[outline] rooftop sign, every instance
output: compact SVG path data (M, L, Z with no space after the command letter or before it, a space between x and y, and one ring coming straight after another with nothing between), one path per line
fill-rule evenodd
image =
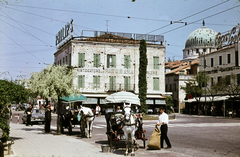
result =
M215 47L218 48L222 48L222 47L235 44L235 42L239 42L240 40L240 26L235 26L237 27L233 27L231 31L225 34L221 35L220 31L216 36L215 41Z
M61 46L64 42L65 41L73 36L72 34L73 30L73 19L71 19L71 22L66 24L65 27L64 27L57 33L56 38L56 46Z

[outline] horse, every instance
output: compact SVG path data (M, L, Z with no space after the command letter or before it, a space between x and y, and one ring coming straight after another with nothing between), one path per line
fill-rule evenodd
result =
M87 138L91 138L92 136L92 132L93 122L95 118L94 113L91 111L93 110L87 107L84 107L80 106L79 114L81 115L81 122L80 120L81 128L81 135L84 136L85 136L85 127L87 124Z
M137 127L136 116L132 113L131 112L131 104L125 104L124 102L124 108L123 106L124 111L124 115L123 126L122 130L124 131L124 134L127 141L126 142L126 149L125 156L128 155L128 150L129 146L131 146L132 152L131 151L131 156L135 156L134 149L134 141L136 144L135 133L136 129L137 131Z

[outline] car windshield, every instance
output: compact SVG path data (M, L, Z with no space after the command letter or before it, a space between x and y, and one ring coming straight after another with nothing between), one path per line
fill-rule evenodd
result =
M33 112L31 113L36 114L44 114L44 110L37 109L33 109Z

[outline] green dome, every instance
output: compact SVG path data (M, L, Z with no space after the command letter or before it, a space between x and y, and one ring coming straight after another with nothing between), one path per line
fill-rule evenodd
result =
M202 28L197 29L190 34L187 39L185 45L185 50L186 48L190 48L194 47L196 48L205 47L213 47L214 49L214 41L217 34L217 32L209 28L207 28L204 26L200 27Z

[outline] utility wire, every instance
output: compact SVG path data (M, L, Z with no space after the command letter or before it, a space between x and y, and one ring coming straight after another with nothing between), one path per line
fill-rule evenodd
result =
M195 21L188 24L189 25L195 23L199 21L201 21L208 18L218 15L225 12L236 8L240 6L240 5L236 5L238 6L235 6L231 8L225 10L214 14L201 19ZM184 27L186 25L182 26L181 26L171 30L167 31L161 34L165 34L171 32L180 28Z
M50 45L51 48L52 47L54 46L51 46L51 44L49 44L46 42L42 40L35 36L30 32L23 27L16 21L4 12L1 10L4 14L5 14L12 20L17 23L20 27L24 29L26 31L23 31L25 33L35 38L43 43L48 44L46 46ZM18 28L2 20L0 20L12 26L13 27L14 27L22 31L21 29Z
M35 29L41 31L50 35L55 36L55 34L50 33L46 31L33 26L27 24L17 20L14 21L18 21L16 22L20 23L27 26ZM0 16L2 16L6 18L8 18L8 17L0 14Z
M0 32L6 36L16 44L23 49L29 53L37 59L44 64L48 65L45 63L40 59L29 51L15 41L7 35L2 31L0 29Z
M137 17L123 16L119 15L103 14L98 13L84 12L79 11L67 10L58 9L48 8L40 7L26 6L22 5L8 4L1 4L4 5L16 6L23 7L31 8L40 9L51 10L55 11L70 12L75 13L88 14L92 15L105 16L115 17L122 18L128 18L135 19L144 20L157 21L170 22L167 20L160 20L156 19L142 18Z
M179 20L180 21L182 21L188 18L196 15L208 10L223 4L229 1L230 0L226 0L226 1L220 3L216 5L215 5L203 10L193 14ZM162 27L159 28L147 33L148 34L156 31L169 26L172 24L167 24L169 25L166 25ZM185 24L184 26L186 26Z
M22 10L16 9L9 7L7 7L7 8L18 11L33 15L48 19L56 21L63 23L67 23L67 22L56 19L55 19L48 17L40 15L33 13L27 12ZM92 29L90 28L79 25L77 26L88 29Z

